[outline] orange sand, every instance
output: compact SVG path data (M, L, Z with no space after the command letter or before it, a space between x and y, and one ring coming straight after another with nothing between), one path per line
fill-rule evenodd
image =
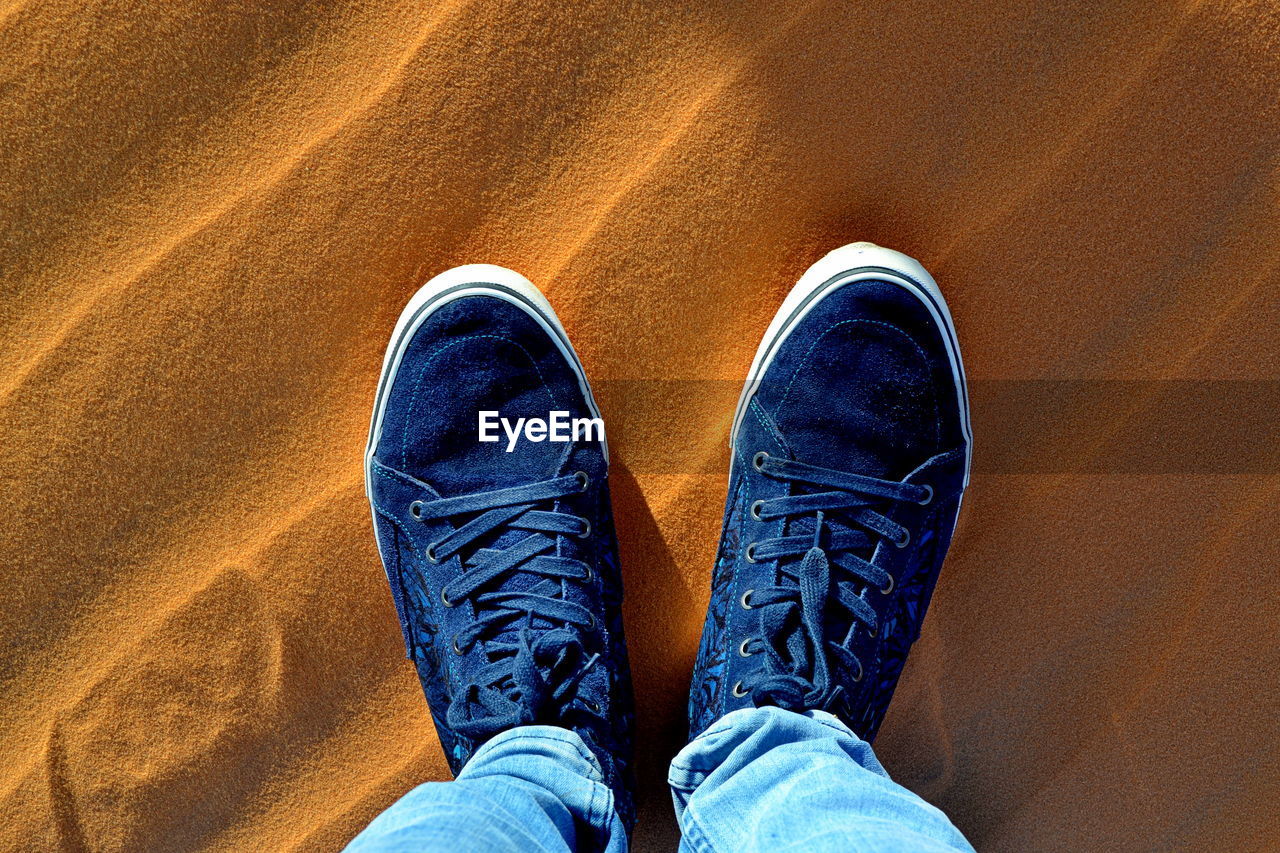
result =
M197 2L10 0L0 5L0 494L3 507L0 699L0 847L17 850L333 850L414 783L447 775L416 680L403 654L362 494L360 460L381 353L401 304L430 273L483 260L518 268L548 292L602 393L611 439L644 757L640 849L671 849L674 833L661 774L678 740L725 490L726 435L737 381L780 298L808 263L836 244L866 238L918 256L942 284L956 316L971 378L1263 379L1280 377L1280 11L1264 0L1168 3L789 3ZM1277 475L1034 473L1056 457L1052 443L1034 452L1025 473L992 473L979 412L976 478L932 613L877 746L892 773L948 811L982 850L1262 849L1280 832ZM669 404L621 379L725 379ZM1140 400L1100 413L1090 427L1109 434L1142 428ZM677 470L659 467L664 441L679 446Z

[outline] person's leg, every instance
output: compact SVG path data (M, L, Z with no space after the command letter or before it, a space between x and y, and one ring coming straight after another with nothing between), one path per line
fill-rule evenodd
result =
M577 428L600 418L581 364L546 298L517 272L489 265L469 265L437 275L414 295L395 326L377 392L364 466L377 541L407 648L426 695L443 750L456 781L418 787L376 820L355 843L356 849L508 850L623 849L632 821L634 708L621 616L621 578L609 497L607 445L599 427ZM513 424L540 421L545 429L509 441L497 418Z
M972 851L971 846L942 812L890 779L866 742L861 740L833 715L818 710L802 714L771 707L738 710L726 715L686 746L671 764L669 780L686 851L750 853L881 851Z
M620 853L626 849L626 833L597 760L578 735L558 726L525 726L505 731L481 747L452 782L426 783L415 788L379 816L346 848L348 853L544 853L598 850Z
M944 816L889 780L867 746L879 727L934 590L968 479L970 442L967 393L954 327L936 284L918 263L896 252L862 242L834 250L805 273L769 326L748 376L731 431L732 460L723 529L690 697L690 743L673 766L671 780L689 848L700 850L793 849L893 850L967 847Z

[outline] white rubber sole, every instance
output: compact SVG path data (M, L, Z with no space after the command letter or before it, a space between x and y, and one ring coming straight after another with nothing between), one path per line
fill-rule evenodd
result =
M967 385L953 321L937 284L922 265L907 255L866 242L858 242L835 249L811 266L788 294L766 331L754 357L736 410L730 437L731 448L735 445L737 433L746 409L781 345L804 317L826 296L847 283L870 279L893 282L919 297L943 331L961 413L962 428L966 444L965 487L969 482L972 442Z
M430 279L413 295L397 320L385 356L375 398L364 462L366 495L370 495L371 461L382 432L382 425L389 394L406 350L419 326L435 311L459 298L480 295L501 299L524 310L549 334L574 370L592 417L601 417L581 362L557 316L545 296L527 278L507 268L488 264L471 264L452 268ZM607 441L602 441L606 464L608 460Z

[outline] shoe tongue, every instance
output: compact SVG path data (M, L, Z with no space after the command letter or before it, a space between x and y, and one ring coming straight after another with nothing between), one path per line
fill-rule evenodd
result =
M544 442L531 447L526 441L502 461L520 466L518 470L539 472L514 476L508 471L499 477L494 469L485 471L484 480L473 491L492 492L496 489L541 482L578 471L585 471L593 483L598 483L607 473L602 455L594 443L562 443ZM476 594L537 592L543 596L564 598L583 606L591 605L580 585L547 578L529 570L532 558L486 586ZM541 534L516 528L500 528L464 548L463 555L470 555L478 548L489 548L499 552L516 546L532 535L541 535L559 543L546 549L542 555L580 558L581 540L574 537L559 537L551 532ZM487 638L484 642L516 643L527 623L535 634L560 625L536 615L530 620L525 617L515 617L501 630ZM569 503L576 508L580 503L572 499L563 502L539 501L534 508L546 511L572 512ZM474 516L453 520L460 527ZM455 474L453 482L461 482Z
M577 584L544 577L527 569L536 557L511 571L499 581L488 584L480 594L500 592L504 593L527 592L538 590L537 594L560 598L585 606L590 604L584 591ZM580 558L579 540L569 537L558 537L554 534L539 534L529 530L507 528L482 538L464 551L469 554L476 548L486 548L501 552L518 545L530 536L540 535L559 542L541 553L547 555L574 558ZM516 643L527 625L535 634L561 625L534 614L531 620L526 617L516 618L486 641L507 644ZM598 461L591 459L594 451L578 446L571 456L542 478L547 479L562 475L565 470L588 470L592 477L604 475L598 471ZM538 503L537 509L570 512L567 506L545 502Z
M526 570L527 562L511 571L499 581L488 584L479 594L532 592L539 587L539 594L561 597L560 584L552 591L552 581ZM523 630L527 627L535 634L554 627L549 621L536 615L530 619L526 616L514 618L499 631L486 637L485 643L513 644L517 643ZM483 542L483 547L503 551L518 544L531 535L538 535L526 530L505 530L495 537ZM554 554L555 550L550 549L543 553Z
M858 526L847 523L843 518L834 513L823 513L823 535L821 539L821 545L828 554L828 559L834 560L838 554L850 554L869 560L875 548L875 536ZM849 532L865 533L870 539L867 545L854 549L835 552L829 548L831 536ZM787 534L793 536L802 535L808 537L813 537L816 520L816 512L805 516L797 516L787 523ZM804 555L789 559L795 566L799 565Z

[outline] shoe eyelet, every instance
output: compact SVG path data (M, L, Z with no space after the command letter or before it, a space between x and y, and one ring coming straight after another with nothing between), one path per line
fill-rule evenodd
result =
M593 582L595 575L594 569L590 565L586 565L586 570L581 580L584 583L589 583Z
M904 528L904 532L902 538L894 541L894 545L899 549L905 548L911 541L910 531Z
M421 513L423 505L423 502L419 500L415 500L410 505L410 514L416 519L421 520Z
M878 634L878 627L872 626L866 629L868 636L873 639L877 638Z
M440 561L435 552L438 543L432 542L427 545L424 550L424 555L429 562L434 563L438 563Z
M580 484L580 491L585 492L588 488L590 484L590 476L584 471L579 471L575 472L574 476Z
M597 714L601 712L601 707L598 702L584 698L583 703L590 712Z
M853 678L854 684L859 682L863 679L864 673L864 669L859 659L858 664L858 668L856 676Z
M746 562L755 564L757 562L754 555L756 546L754 542L748 544L744 552L744 557Z
M764 502L763 500L756 500L751 505L750 510L750 514L753 520L759 521L763 521L763 519L760 511Z
M740 598L740 604L743 610L749 610L753 609L753 607L748 600L755 589L747 589Z
M748 646L751 641L751 637L743 640L738 649L739 656L744 658L752 656L755 652L748 651Z
M743 682L739 681L733 685L732 692L733 696L737 698L743 698L749 695L749 691L744 687Z
M920 500L916 502L920 505L927 505L932 501L934 494L933 488L927 484L923 484L924 489L926 490L926 495Z
M768 453L764 451L760 451L755 454L752 461L753 468L758 472L763 472L763 464L768 458Z
M445 589L442 587L440 594L440 598L443 605L448 608L452 608L456 606L458 602L450 600Z
M887 584L879 590L882 595L887 595L891 593L895 586L895 580L891 573L889 574Z
M466 653L459 647L456 635L452 640L451 644L452 650L456 655L460 656L464 656Z
M599 621L594 613L589 613L589 620L586 629L589 631L595 631L599 625Z
M585 539L589 538L592 532L592 526L590 520L585 518L581 520L584 522L585 528L582 533L574 534L576 538Z

